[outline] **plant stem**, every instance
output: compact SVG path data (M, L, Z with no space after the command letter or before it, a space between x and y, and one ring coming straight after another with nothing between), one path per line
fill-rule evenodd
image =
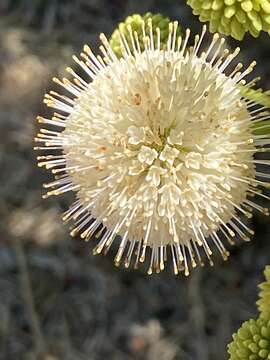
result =
M31 283L28 268L23 246L20 239L14 239L14 246L17 258L19 270L20 271L22 296L25 304L26 310L29 316L31 329L33 335L35 347L36 357L38 359L46 359L46 344L42 332L39 317L35 308Z

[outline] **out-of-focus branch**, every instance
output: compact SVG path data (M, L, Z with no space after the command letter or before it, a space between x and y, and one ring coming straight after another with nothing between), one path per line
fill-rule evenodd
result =
M22 294L26 308L26 312L28 313L30 320L30 324L34 340L36 355L37 359L44 360L47 358L46 353L46 344L42 332L38 315L35 308L30 278L26 260L23 246L19 238L14 240L14 246L16 253L21 280L21 288Z
M191 277L188 288L188 293L190 312L190 317L191 323L194 329L194 345L196 353L196 359L204 360L208 360L209 356L208 352L206 336L205 331L205 314L204 305L202 301L201 290L201 269L198 268Z

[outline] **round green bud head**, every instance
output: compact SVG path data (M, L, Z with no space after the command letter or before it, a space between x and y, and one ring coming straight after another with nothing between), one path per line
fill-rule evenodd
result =
M262 89L254 89L247 86L241 86L241 93L243 96L244 97L248 99L258 103L266 107L269 107L270 109L270 92L269 90L264 92Z
M200 21L205 22L209 22L209 27L211 32L218 32L229 35L238 40L242 40L246 32L249 32L253 37L258 37L261 31L267 31L270 35L270 0L188 0L187 2L192 8L194 14L199 16Z
M259 285L260 290L259 295L259 299L257 302L257 306L263 317L265 316L270 318L270 265L269 265L267 266L266 267L264 273L266 280L266 281Z
M149 12L143 15L135 14L127 17L124 21L120 23L118 27L113 33L110 39L110 44L113 50L118 57L122 57L122 52L120 38L120 32L124 35L131 50L132 49L132 45L129 34L129 25L132 30L137 32L140 45L143 49L143 21L145 24L145 32L148 36L148 24L149 20L152 21L152 25L154 36L154 40L156 40L156 29L159 28L160 30L160 37L161 47L167 44L167 42L169 31L169 24L171 20L167 17L160 14L153 14ZM178 25L177 35L180 36L181 32L180 28Z
M247 99L259 104L265 107L266 108L270 108L270 91L263 91L261 88L257 89L252 88L252 87L241 85L240 88L242 96ZM270 121L268 120L262 121L264 120L254 123L253 129L253 133L256 135L266 135L270 133Z
M228 346L229 360L270 360L270 317L261 317L257 320L252 319L243 323L241 327L233 336L233 340Z

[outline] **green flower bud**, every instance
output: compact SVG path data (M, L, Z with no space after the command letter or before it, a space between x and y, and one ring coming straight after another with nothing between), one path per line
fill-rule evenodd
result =
M241 94L246 98L255 102L257 102L262 105L270 108L270 90L264 92L262 89L254 89L247 86L241 86Z
M120 37L119 30L124 34L127 40L129 47L132 49L131 41L129 35L128 26L131 26L132 30L137 32L140 45L143 47L143 38L142 23L145 22L146 26L145 25L146 35L148 30L147 23L151 18L154 36L154 40L156 40L155 32L156 28L160 28L160 41L163 46L167 43L169 28L170 19L160 14L153 14L149 12L143 15L135 14L127 17L124 21L120 23L118 27L113 33L110 39L110 44L113 50L118 57L122 57L122 52L120 42ZM178 25L177 35L180 36L181 32L180 28Z
M259 295L259 300L257 301L257 305L260 312L263 317L266 316L266 317L269 316L270 318L270 265L266 266L264 273L266 279L267 280L259 285L260 290Z
M198 15L201 22L205 22L209 21L210 32L218 32L229 35L238 40L242 40L246 32L251 33L253 37L258 37L261 31L266 31L270 34L270 0L188 0L187 3L193 8L193 14Z
M270 90L266 91L264 91L261 89L254 89L247 86L246 86L241 85L240 88L242 96L247 99L256 102L261 105L267 107L265 108L270 108ZM256 135L266 135L270 133L270 121L266 120L264 121L254 123L253 132Z
M247 321L243 323L239 330L233 336L233 340L228 346L229 360L257 360L270 359L270 316L266 317L260 317L256 320L252 319Z

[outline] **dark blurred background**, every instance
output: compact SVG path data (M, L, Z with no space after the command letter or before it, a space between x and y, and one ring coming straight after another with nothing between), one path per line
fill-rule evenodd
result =
M70 237L68 233L68 227L62 224L61 214L67 207L69 197L41 200L42 183L48 181L48 174L36 167L36 155L32 149L37 126L35 120L36 114L44 114L46 110L42 104L43 93L52 86L50 78L55 75L62 76L66 66L71 63L71 55L80 51L85 42L97 48L99 31L109 36L117 23L131 13L160 12L180 21L183 26L189 26L195 31L202 27L183 0L140 0L0 0L0 6L0 257L0 360L102 360L106 359L117 360L220 360L227 359L226 346L232 334L244 320L256 315L257 284L262 281L262 270L270 260L270 232L269 219L256 214L250 223L257 233L250 244L238 244L232 251L228 263L223 263L218 257L214 268L196 269L189 278L175 277L169 269L160 275L147 276L143 271L127 271L116 269L112 263L112 255L95 257L90 254L92 245ZM254 74L262 76L261 86L270 89L270 36L263 35L258 39L247 37L242 44L241 60L246 64L255 58L259 62ZM236 42L228 39L228 46L235 46Z

